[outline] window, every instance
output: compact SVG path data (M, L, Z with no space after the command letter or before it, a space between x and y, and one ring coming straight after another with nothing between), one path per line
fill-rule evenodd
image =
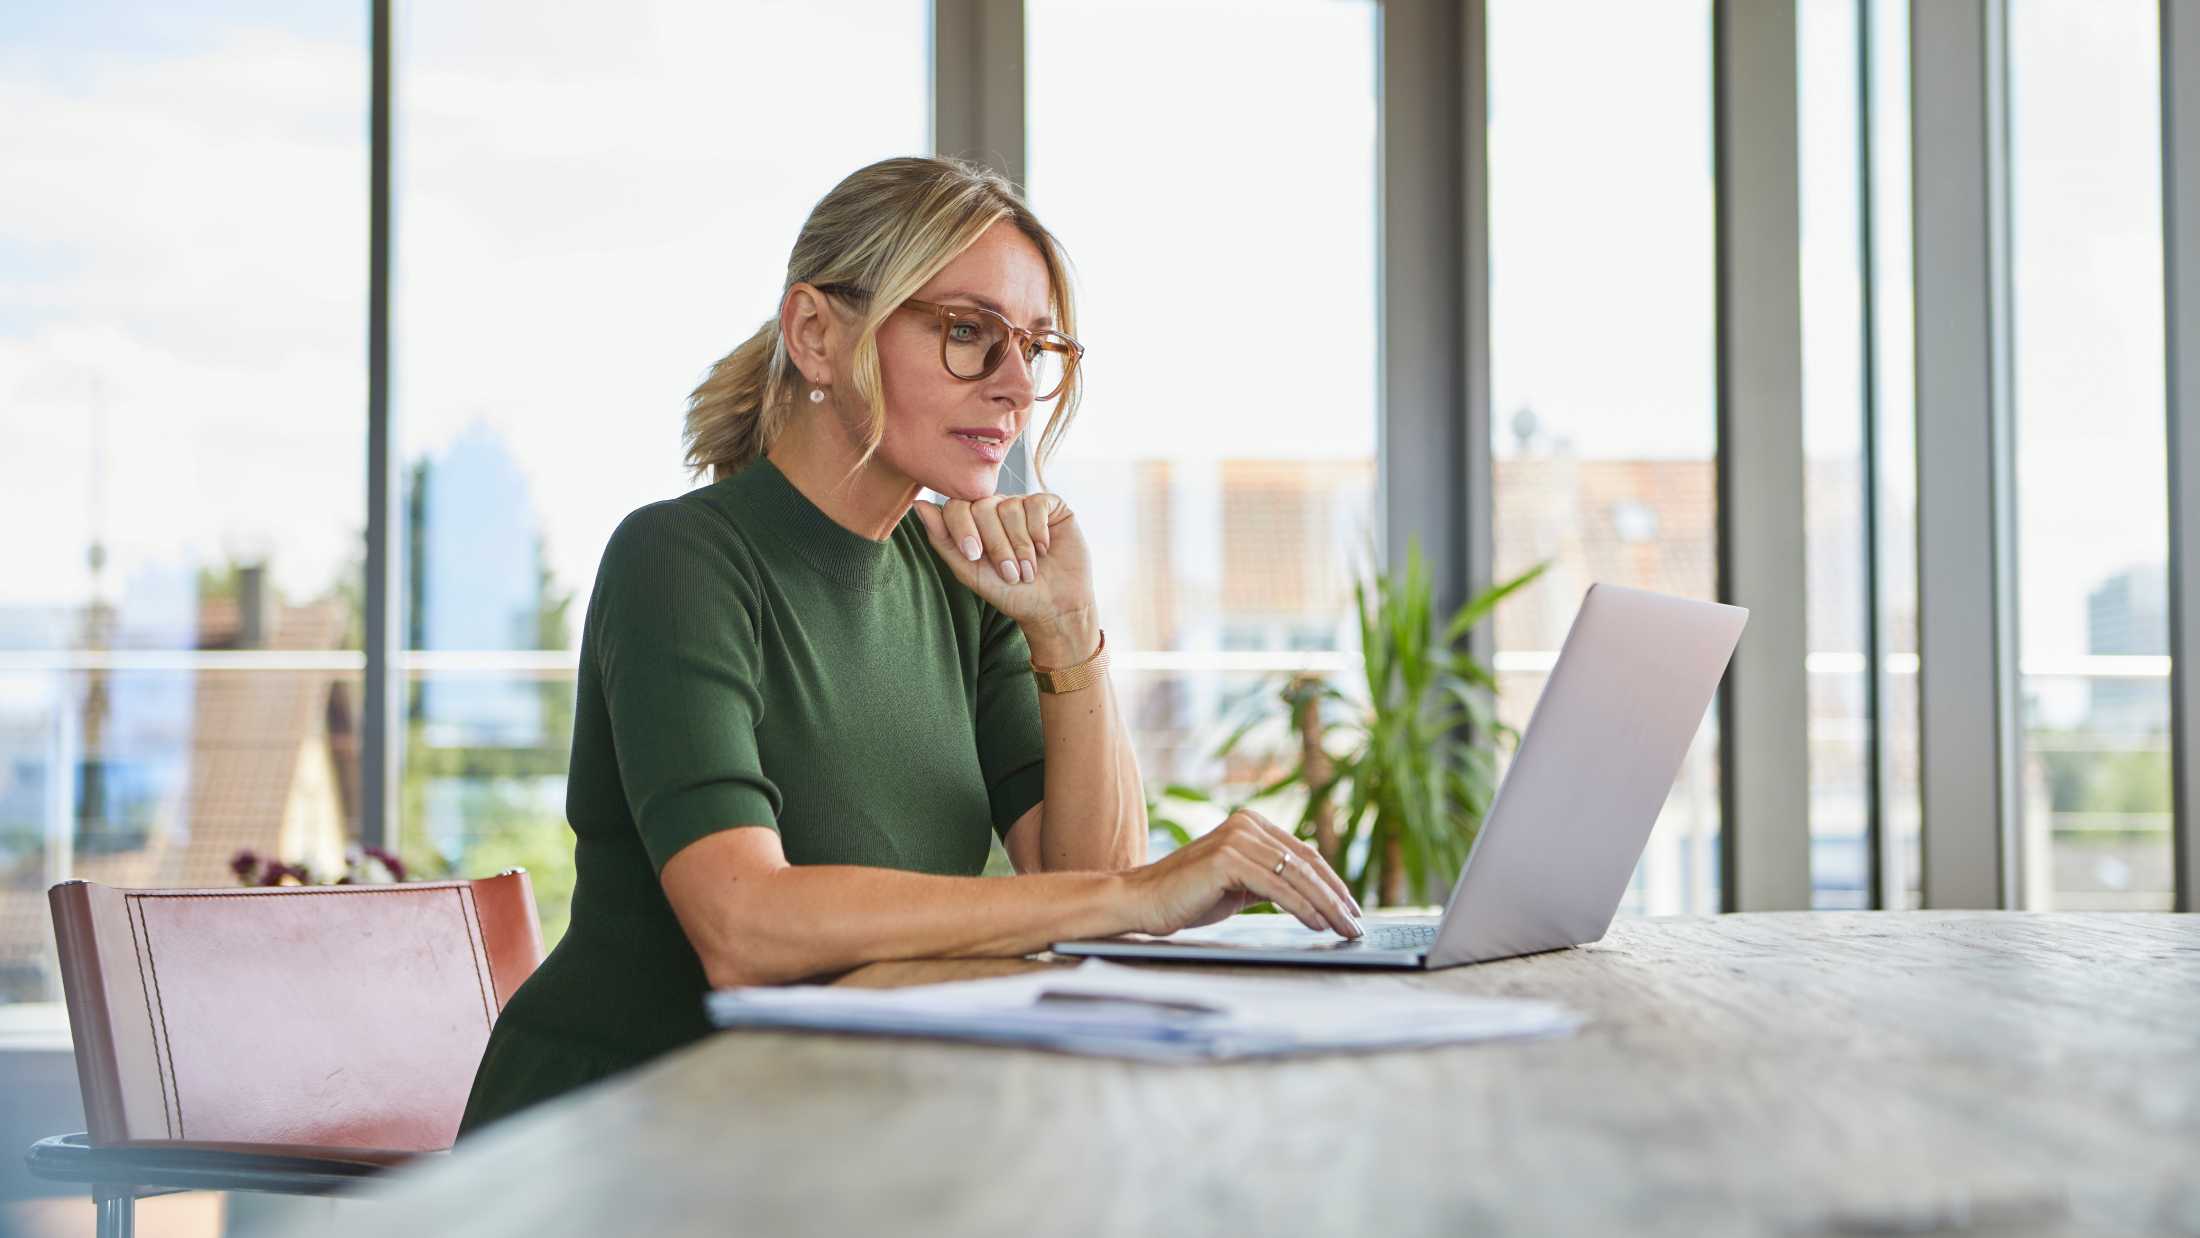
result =
M1263 674L1295 666L1343 672L1341 651L1356 643L1349 585L1373 535L1376 425L1376 5L1366 1L1127 3L1093 0L1032 0L1028 7L1030 194L1035 210L1063 240L1078 273L1088 389L1085 403L1044 480L1073 503L1093 550L1097 589L1125 701L1150 791L1175 782L1249 790L1267 766L1212 769L1224 708ZM1257 27L1264 54L1238 55L1250 27ZM1141 89L1124 90L1120 65L1137 62Z
M1648 6L1616 0L1491 0L1488 11L1492 402L1497 579L1508 579L1542 561L1555 561L1548 574L1494 612L1501 716L1522 729L1587 585L1603 581L1708 599L1716 590L1714 258L1709 0ZM1622 907L1652 913L1717 910L1720 812L1715 704L1677 778Z
M1921 903L1921 791L1917 603L1917 490L1914 344L1914 290L1912 282L1909 42L1910 0L1862 0L1868 5L1871 243L1866 255L1871 276L1871 391L1876 424L1876 614L1880 643L1880 697L1876 728L1881 785L1879 846L1884 907L1913 910Z
M514 863L531 869L548 942L562 933L572 878L572 840L563 809L580 625L605 539L631 509L687 490L680 438L687 395L706 369L777 312L789 252L812 205L844 176L878 159L928 150L928 7L921 2L701 5L662 14L620 6L571 9L550 23L517 1L494 5L401 4L394 213L400 222L394 277L395 416L403 431L411 580L406 621L408 680L402 850L419 864L485 874ZM768 48L831 48L830 80L804 58L763 53ZM775 122L797 96L807 110L798 135Z
M0 1001L59 1001L44 888L72 876L122 886L232 885L231 855L288 840L317 870L338 870L356 812L357 599L363 526L368 107L366 6L355 3L163 6L84 3L37 6L0 15L0 153L14 190L0 197L0 437L7 443L0 526L9 529L0 570Z
M1859 159L1857 0L1809 0L1797 9L1803 379L1805 454L1807 670L1812 887L1815 907L1869 907L1870 732L1866 581L1871 562L1865 540L1865 383L1862 182Z
M1910 219L1907 86L1908 0L1810 0L1798 9L1808 662L1810 810L1813 904L1822 908L1873 907L1875 868L1881 906L1916 906L1919 879L1914 436L1909 235ZM1875 626L1880 660L1876 675L1868 660ZM1879 833L1870 829L1876 792Z
M2020 905L2032 908L2170 908L2172 894L2166 562L2167 509L2157 9L2138 0L2013 0L2009 15L2011 259L2020 659L2025 742L2020 817Z

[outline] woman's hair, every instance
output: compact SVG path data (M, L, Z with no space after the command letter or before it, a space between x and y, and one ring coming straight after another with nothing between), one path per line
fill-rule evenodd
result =
M1075 338L1076 324L1068 261L1057 240L1035 217L1013 184L985 167L954 158L894 157L868 165L847 176L814 206L793 247L779 301L795 283L848 283L870 290L871 296L842 302L855 310L859 326L852 353L853 387L869 407L864 451L856 467L870 460L883 435L886 408L876 333L884 319L997 222L1006 219L1035 243L1047 267L1055 329ZM777 311L748 340L716 362L690 397L685 423L686 463L693 475L710 469L713 481L729 476L768 451L792 418L805 379L788 354ZM1073 418L1081 395L1082 374L1072 371L1033 457L1043 487L1043 466Z

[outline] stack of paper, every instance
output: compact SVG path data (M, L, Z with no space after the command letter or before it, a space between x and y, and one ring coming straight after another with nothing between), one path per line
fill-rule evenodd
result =
M1229 977L1121 965L1091 958L1075 968L884 990L811 986L730 988L711 993L707 1009L718 1026L824 1030L1024 1044L1072 1052L1160 1060L1211 1059L1363 1048L1393 1047L1569 1033L1585 1020L1563 1007L1543 1001L1449 995L1391 978L1330 979Z

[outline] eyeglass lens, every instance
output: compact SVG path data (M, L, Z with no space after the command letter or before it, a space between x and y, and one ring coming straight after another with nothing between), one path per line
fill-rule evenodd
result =
M1004 359L1011 345L1011 336L1000 321L985 315L956 316L946 325L943 343L946 365L957 377L973 380L989 375ZM1032 340L1026 362L1031 374L1035 398L1043 399L1055 393L1063 383L1065 354L1039 340Z

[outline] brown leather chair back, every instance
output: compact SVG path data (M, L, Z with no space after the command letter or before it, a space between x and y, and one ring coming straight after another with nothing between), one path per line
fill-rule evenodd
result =
M543 953L529 877L517 870L476 881L203 890L116 889L78 880L53 886L49 894L90 1142L96 1145L179 1142L316 1152L405 1154L450 1148L490 1027L513 990L535 969Z

